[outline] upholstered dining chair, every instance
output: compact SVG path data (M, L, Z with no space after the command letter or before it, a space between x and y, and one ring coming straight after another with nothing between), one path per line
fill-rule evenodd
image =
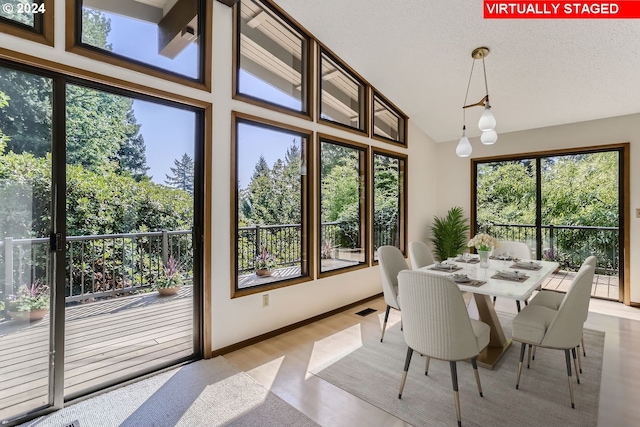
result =
M384 335L389 317L390 309L393 308L399 311L401 310L398 301L398 273L403 270L408 270L409 268L401 251L396 246L383 246L378 249L378 258L382 281L384 298L386 305L386 310L382 329L381 342L383 342Z
M457 285L451 278L422 271L403 271L398 274L399 297L403 315L404 337L408 347L398 398L402 397L412 355L415 351L431 359L449 360L458 426L461 426L461 416L457 377L457 361L470 359L474 372L479 393L482 398L483 395L476 360L477 355L490 343L490 327L485 323L469 318L465 303ZM429 374L425 368L425 374Z
M427 244L421 241L413 241L409 243L409 253L412 266L413 269L421 268L435 263L436 262L431 250L430 249Z
M584 320L587 316L590 299L591 287L595 268L588 264L582 266L574 278L570 288L557 310L540 305L529 305L516 315L512 323L512 340L521 343L521 348L515 389L519 389L525 350L528 345L546 348L564 350L565 356L571 404L572 408L575 408L572 381L572 375L570 350L573 355L574 363L577 368L576 349L581 340ZM579 383L579 375L576 369L576 376Z
M529 303L532 305L540 305L558 310L566 294L548 290L540 290ZM592 255L585 259L582 265L592 265L595 269L597 262L597 258ZM581 343L582 355L586 358L586 351L583 338L581 338ZM578 360L579 372L582 373L580 354L581 354L579 345L578 352ZM534 347L533 359L535 359L535 349ZM583 321L586 321L586 316ZM528 366L530 364L529 360Z
M533 259L532 258L532 252L530 247L526 243L517 241L500 241L499 246L492 251L492 256L498 257L502 255L508 255L514 258L529 260ZM518 300L516 300L517 311L520 312L521 310L521 302ZM497 297L493 296L493 302L495 303ZM527 301L525 300L525 305L528 305Z

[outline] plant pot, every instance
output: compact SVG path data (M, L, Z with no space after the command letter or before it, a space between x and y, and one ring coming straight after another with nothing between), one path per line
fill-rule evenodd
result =
M180 285L175 287L165 288L158 288L157 290L160 296L169 296L177 294L180 289Z
M257 276L266 277L271 276L272 272L271 270L263 269L256 269L255 271Z
M42 310L22 311L6 311L12 319L19 322L34 322L42 320L49 313L49 309L40 309Z

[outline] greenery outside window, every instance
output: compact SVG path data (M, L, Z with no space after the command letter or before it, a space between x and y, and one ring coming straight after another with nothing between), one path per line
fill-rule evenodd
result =
M232 182L236 183L231 211L235 231L232 236L232 275L235 279L232 289L232 296L240 296L310 280L311 275L309 262L311 245L309 226L310 175L312 176L312 165L310 155L311 132L234 112L233 127L235 134L232 140Z
M99 60L162 78L202 89L210 90L211 55L210 53L212 0L178 0L170 7L147 2L127 1L110 2L93 0L67 1L67 50Z
M406 137L407 131L407 117L400 110L379 94L374 91L373 99L372 116L373 129L372 134L373 138L398 144L407 147L407 141Z
M367 84L354 72L323 47L320 47L319 58L320 58L318 82L319 86L319 118L322 122L342 128L347 128L367 135L368 130L367 113Z
M28 0L15 0L11 1L4 1L0 10L0 32L2 32L51 46L53 46L53 28L54 24L53 20L54 4L54 0L26 1Z
M382 246L389 245L398 247L406 255L407 215L407 156L380 149L374 147L372 156L373 180L373 259L377 262L377 249Z
M234 9L235 36L234 41L234 63L233 90L234 96L243 100L260 104L265 102L270 109L276 106L280 111L298 113L311 118L310 85L310 37L306 34L272 4L256 0L241 0Z
M366 204L367 195L366 186L368 173L367 160L368 147L325 135L319 135L318 158L320 178L318 184L320 199L319 207L320 229L319 254L320 274L337 271L343 271L366 265L367 261Z

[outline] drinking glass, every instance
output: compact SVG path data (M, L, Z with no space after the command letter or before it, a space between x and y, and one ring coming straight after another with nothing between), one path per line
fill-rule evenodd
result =
M468 263L471 259L471 253L466 252L462 254L462 257L465 263L465 271L469 270L468 269Z

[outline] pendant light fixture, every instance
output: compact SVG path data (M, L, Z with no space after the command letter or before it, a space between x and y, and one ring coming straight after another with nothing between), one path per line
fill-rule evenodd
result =
M486 47L478 47L472 51L471 55L473 59L472 65L463 107L463 133L456 149L456 154L460 157L467 157L471 155L472 151L472 147L466 133L466 118L465 113L467 108L478 106L485 107L478 123L478 127L482 132L480 140L483 144L488 145L494 144L497 140L498 136L495 130L496 124L496 120L492 113L489 98L485 64L484 58L489 54L490 50ZM475 61L482 58L483 71L485 87L485 96L477 103L467 105L467 99Z

